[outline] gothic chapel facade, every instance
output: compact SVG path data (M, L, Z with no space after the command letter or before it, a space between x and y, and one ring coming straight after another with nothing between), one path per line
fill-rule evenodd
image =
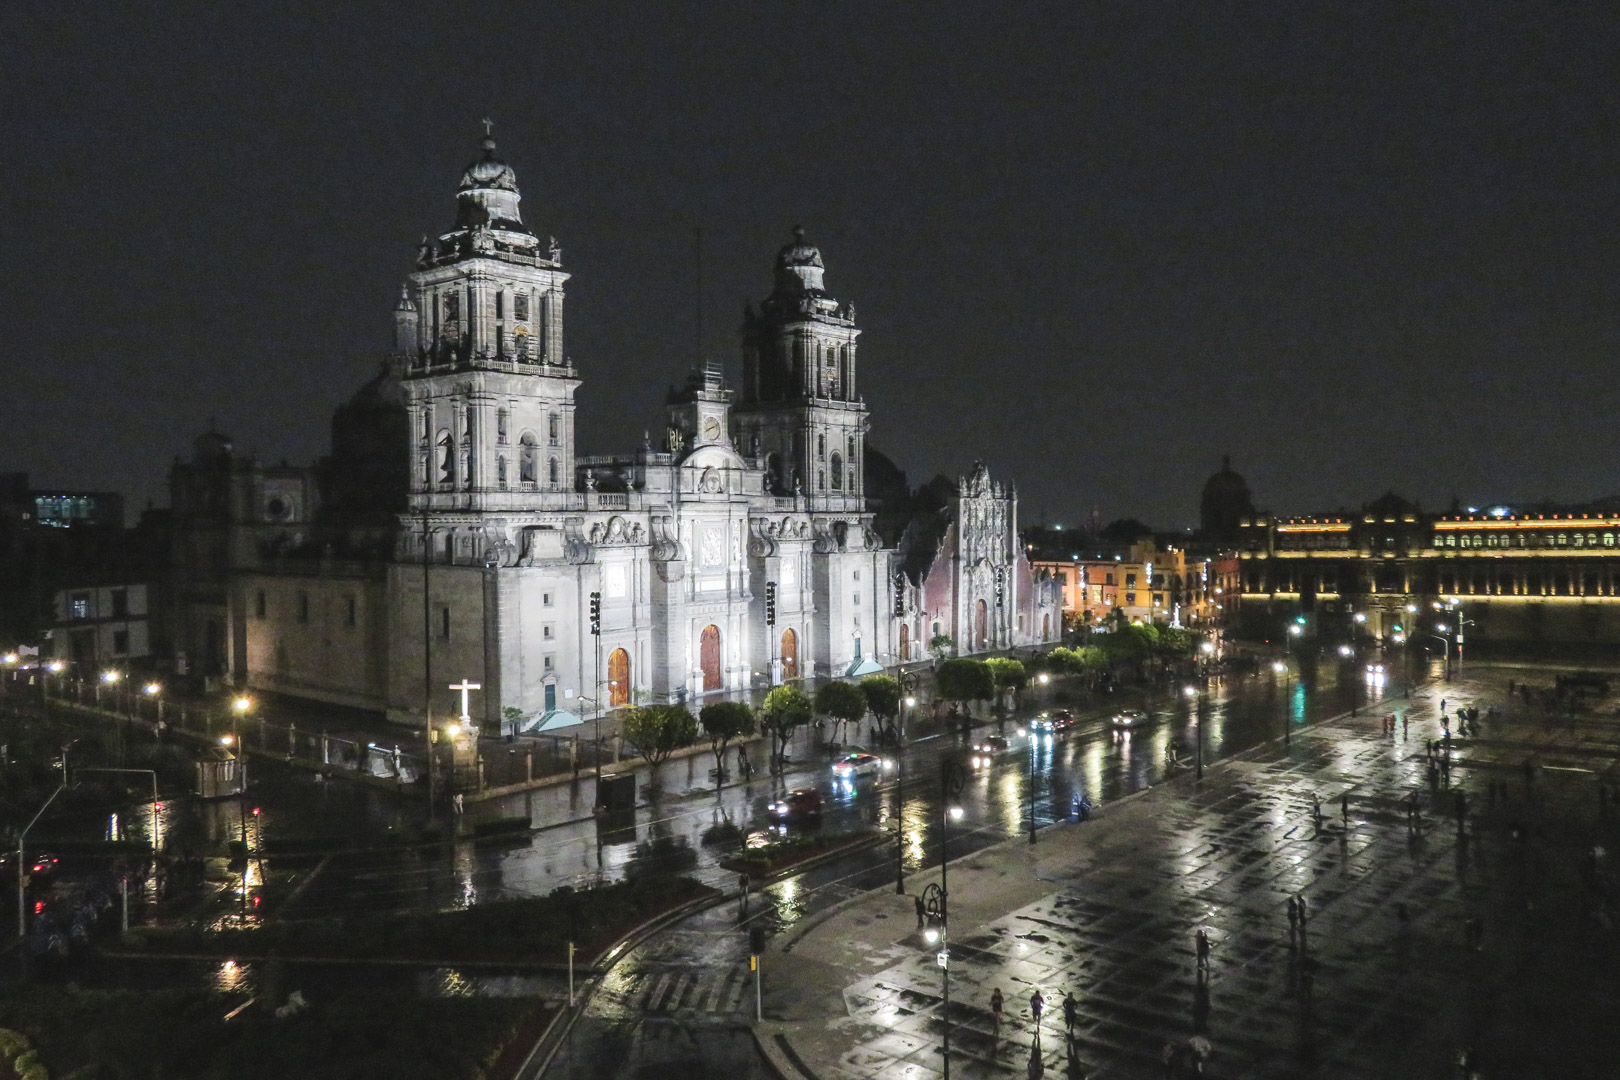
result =
M602 708L741 692L804 677L854 674L926 657L922 643L939 618L918 606L951 583L1002 581L1001 571L963 570L954 547L930 589L906 579L897 552L880 542L863 485L868 413L858 391L855 307L828 294L822 257L799 230L776 257L772 294L744 314L742 390L735 398L717 365L706 365L670 396L661 438L622 455L582 456L576 450L575 397L582 378L566 351L566 283L561 248L524 224L515 176L486 134L482 155L461 176L454 229L422 245L395 308L395 340L390 365L409 424L411 476L392 559L381 573L303 575L261 567L236 589L245 682L280 692L379 708L401 722L420 725L430 663L434 713L443 716L456 706L447 684L467 677L483 686L477 711L490 726L515 707L530 728L563 726ZM381 625L360 647L384 652L370 661L298 671L332 630L308 625L308 590L370 590L360 609ZM961 641L962 652L1035 643L1057 622L1057 590L1025 586L1017 596L945 597L951 624L980 601L1028 607ZM1015 499L984 520L995 520L1007 566L1020 560ZM296 603L268 603L266 591L302 590ZM357 610L352 601L315 604L315 612ZM600 637L591 633L593 598L599 603Z

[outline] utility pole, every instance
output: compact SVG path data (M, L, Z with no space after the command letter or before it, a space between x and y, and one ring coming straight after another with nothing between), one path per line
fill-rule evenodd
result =
M431 605L429 589L429 571L431 559L431 540L428 508L425 494L422 516L423 531L422 566L424 653L424 733L428 782L428 805L430 821L434 820L436 778L433 731L431 716L431 699L433 687L431 657Z

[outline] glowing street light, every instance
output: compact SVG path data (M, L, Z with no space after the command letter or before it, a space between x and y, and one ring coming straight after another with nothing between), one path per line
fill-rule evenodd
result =
M1339 656L1347 658L1352 657L1354 650L1350 645L1346 644L1339 646Z

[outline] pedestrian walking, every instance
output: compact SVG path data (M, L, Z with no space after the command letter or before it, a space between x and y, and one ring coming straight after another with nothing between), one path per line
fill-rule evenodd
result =
M750 878L748 874L744 873L739 875L739 891L742 904L745 909L749 898L750 884Z
M1073 1030L1077 1017L1077 1003L1071 991L1066 991L1062 1002L1062 1006L1066 1036L1073 1038Z
M1031 994L1030 1007L1037 1035L1038 1035L1041 1018L1045 1008L1045 998L1037 987Z
M1348 826L1348 793L1341 794L1341 816L1345 825Z
M1322 823L1321 805L1319 796L1313 794L1312 799L1312 818L1316 829L1320 830Z
M1296 894L1296 901L1298 914L1301 930L1303 930L1307 921L1307 907L1302 894Z
M1200 928L1195 933L1196 965L1198 969L1207 969L1209 965L1210 944L1206 929Z
M1289 924L1290 938L1291 942L1297 930L1299 921L1299 912L1296 897L1290 896L1287 902L1287 913Z
M924 902L921 895L914 895L914 903L917 922L917 928L920 932L924 927L925 923L925 909Z
M1408 733L1409 720L1407 715L1403 713L1401 717L1402 736L1403 740L1407 737Z
M993 1038L999 1039L1003 1019L1004 1001L1000 988L993 988L990 1000L990 1007L992 1019Z
M1446 700L1443 696L1440 701L1440 711L1443 715L1446 710Z

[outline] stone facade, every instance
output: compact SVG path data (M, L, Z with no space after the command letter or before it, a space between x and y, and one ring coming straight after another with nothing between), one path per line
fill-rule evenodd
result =
M856 311L826 292L823 258L798 229L776 258L772 293L743 318L743 391L734 395L717 365L704 364L670 397L659 434L628 454L582 457L576 453L575 394L583 379L565 350L565 272L560 246L524 225L515 177L486 136L482 156L462 174L455 229L423 244L394 309L395 344L390 361L409 443L409 486L386 560L350 568L340 559L306 570L259 560L234 593L244 638L237 675L266 689L379 708L400 722L421 725L426 702L438 718L460 709L451 682L481 682L473 709L491 728L515 708L528 728L567 726L602 708L734 694L795 679L856 673L901 662L900 633L912 642L923 626L921 595L954 627L972 622L980 600L996 611L967 652L1028 644L1058 635L1057 595L1038 590L1016 541L1016 497L978 471L965 482L953 536L938 568L896 596L899 552L880 541L865 491L867 408L856 390Z

